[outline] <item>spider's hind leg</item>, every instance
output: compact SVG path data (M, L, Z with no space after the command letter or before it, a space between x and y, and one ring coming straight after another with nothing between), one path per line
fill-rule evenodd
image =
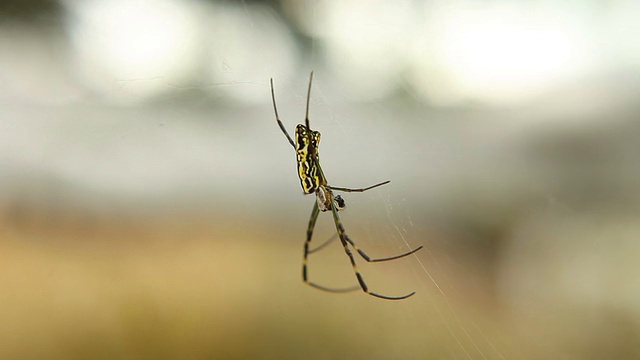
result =
M319 212L319 208L316 201L312 210L307 231L307 236L304 247L303 264L303 281L307 284L317 289L329 292L338 293L351 292L360 289L359 285L346 288L332 288L320 285L316 283L309 281L308 277L307 264L308 255L314 252L319 251L336 238L332 237L315 249L309 250L309 247Z
M406 256L419 250L421 247L402 255L389 258L377 259L371 259L363 252L356 247L354 242L349 238L341 222L336 208L332 205L331 209L338 234L345 252L349 258L354 272L361 288L364 292L372 296L388 300L400 300L405 299L415 294L414 292L399 296L393 296L385 295L370 291L364 279L360 273L356 264L354 256L349 248L350 243L359 253L366 260L370 262L391 260Z

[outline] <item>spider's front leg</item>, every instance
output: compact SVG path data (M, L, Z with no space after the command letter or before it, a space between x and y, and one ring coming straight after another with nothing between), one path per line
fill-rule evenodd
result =
M279 126L281 130L284 134L288 140L291 145L295 150L295 145L293 140L288 133L279 117L276 104L274 89L273 83L273 79L271 77L270 81L271 89L272 100L276 119Z

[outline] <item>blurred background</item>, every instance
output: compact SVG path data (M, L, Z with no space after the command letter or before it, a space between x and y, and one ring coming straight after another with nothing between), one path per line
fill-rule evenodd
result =
M328 359L636 359L640 357L640 161L640 103L640 5L637 1L423 0L376 1L38 0L3 0L0 11L0 359L126 359ZM268 81L273 77L279 113L290 134L303 121L309 72L315 75L310 104L311 128L322 132L322 166L331 186L362 187L390 179L391 184L360 194L344 194L348 209L339 214L351 238L372 257L391 256L424 244L416 255L386 263L370 264L357 260L371 290L392 296L417 291L413 298L396 302L377 299L360 292L333 295L307 287L301 279L303 241L314 198L302 195L292 149L275 123ZM333 288L358 285L339 241L310 257L310 279ZM336 232L330 214L321 214L313 240L319 244Z

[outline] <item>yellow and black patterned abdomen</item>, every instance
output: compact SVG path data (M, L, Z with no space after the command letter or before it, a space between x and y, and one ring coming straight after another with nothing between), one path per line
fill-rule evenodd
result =
M295 136L298 171L298 175L300 179L301 185L305 194L311 194L316 192L317 188L321 185L326 185L326 181L318 168L318 148L321 135L318 131L314 131L299 123L296 128L296 138Z

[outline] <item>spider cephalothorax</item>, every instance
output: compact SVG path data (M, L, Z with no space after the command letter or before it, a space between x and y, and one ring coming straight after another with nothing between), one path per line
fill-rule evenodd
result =
M320 210L324 212L331 210L332 206L338 211L343 210L346 206L344 199L339 195L334 195L332 191L328 188L322 185L316 190L316 196L317 204Z

